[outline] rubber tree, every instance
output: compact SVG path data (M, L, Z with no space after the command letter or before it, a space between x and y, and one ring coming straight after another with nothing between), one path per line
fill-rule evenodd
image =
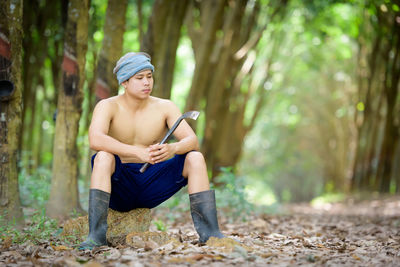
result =
M244 139L253 126L263 102L265 90L261 90L263 82L257 84L251 82L244 86L244 82L251 72L257 57L256 47L268 25L272 21L285 10L286 1L270 1L268 6L262 6L259 1L253 2L245 0L237 0L233 1L213 1L191 2L187 22L189 35L191 39L196 63L192 82L185 110L200 109L205 110L205 123L203 136L202 149L206 156L208 166L212 171L214 177L219 174L220 167L229 166L235 166L240 156ZM259 99L249 124L245 122L244 115L249 99L257 94ZM266 59L265 69L271 63L271 59ZM267 79L268 72L262 79Z
M24 33L23 44L23 90L22 133L20 137L20 149L24 152L21 159L24 168L28 173L32 173L41 163L41 157L44 149L49 150L43 147L43 132L42 123L44 119L50 120L56 107L57 94L53 94L53 90L58 86L48 86L44 85L46 67L44 66L46 61L51 64L52 70L53 82L58 80L53 77L60 73L59 66L61 65L63 41L62 37L66 19L68 0L53 1L49 0L33 0L29 1L25 1L23 9L23 29ZM48 102L48 106L42 104ZM45 97L38 97L42 95Z
M22 58L22 16L23 0L4 0L0 2L0 216L4 216L8 220L12 220L22 224L23 220L23 214L20 205L18 182L18 171L17 167L18 157L18 149L21 124L22 102L22 80L21 76Z
M88 12L89 4L88 0L70 0L68 8L68 18L65 31L64 54L62 65L62 78L59 89L57 108L58 109L56 123L53 156L52 178L50 196L47 206L47 214L52 217L63 218L68 217L72 211L82 211L79 203L78 184L78 151L76 142L78 133L79 122L82 111L83 91L83 86L85 78L85 57L87 49L88 27Z
M156 0L153 5L151 18L150 17L147 31L141 43L141 50L148 53L152 58L152 62L155 67L154 79L155 81L154 89L152 95L164 98L170 98L175 64L176 60L176 53L181 34L181 30L188 5L189 0L176 0L170 1L160 0Z
M96 71L96 77L95 88L96 100L107 98L118 93L118 83L113 73L113 69L117 61L120 57L122 53L123 39L123 35L125 31L126 13L128 1L126 0L109 0L107 6L105 23L103 28L104 36L101 49L98 57L98 61Z
M360 26L360 35L358 39L359 52L358 59L358 94L357 105L358 111L355 118L358 136L354 163L353 167L352 190L377 191L384 193L390 192L391 183L396 184L395 164L396 154L400 134L399 117L399 101L400 57L399 53L400 45L399 35L400 25L398 18L400 14L398 5L381 2L368 1L359 5L363 7L362 22Z

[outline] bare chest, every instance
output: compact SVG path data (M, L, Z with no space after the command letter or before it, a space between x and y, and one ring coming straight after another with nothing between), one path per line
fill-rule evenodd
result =
M165 118L164 114L151 113L131 114L120 112L115 114L111 122L109 130L109 135L114 138L126 144L135 145L146 146L160 142L167 130L166 118Z

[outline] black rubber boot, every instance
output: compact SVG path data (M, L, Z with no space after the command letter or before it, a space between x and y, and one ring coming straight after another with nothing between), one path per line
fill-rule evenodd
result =
M96 247L107 245L107 241L106 236L108 226L107 223L108 209L109 207L110 193L105 192L98 189L90 189L89 200L89 234L86 240L79 245L78 249L81 250L92 249Z
M206 191L195 193L189 195L190 201L191 213L194 225L196 230L200 237L199 242L201 244L205 244L210 237L224 238L224 236L219 229L217 215L215 197L215 193L213 189Z

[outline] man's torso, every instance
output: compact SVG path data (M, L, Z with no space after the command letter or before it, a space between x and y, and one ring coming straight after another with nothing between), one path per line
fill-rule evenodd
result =
M147 106L142 110L134 112L127 107L121 100L121 98L116 97L110 101L112 101L115 109L114 109L109 128L108 135L123 143L131 145L145 147L160 142L168 129L167 122L167 111L165 107L165 100L152 97ZM121 162L134 162L132 159L121 157Z

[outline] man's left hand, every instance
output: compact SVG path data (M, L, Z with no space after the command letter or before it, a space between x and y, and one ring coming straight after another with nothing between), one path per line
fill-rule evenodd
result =
M149 150L151 158L155 163L158 163L166 160L172 157L175 153L175 148L173 144L155 144L150 146L149 145Z

